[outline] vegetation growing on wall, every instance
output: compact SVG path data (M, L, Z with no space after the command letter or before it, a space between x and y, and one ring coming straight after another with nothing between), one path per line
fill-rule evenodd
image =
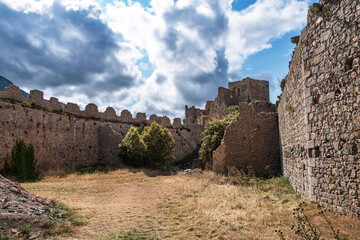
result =
M126 136L123 140L119 146L120 150L119 157L125 164L136 167L145 166L150 167L158 165L163 165L168 163L174 159L173 153L175 144L174 140L167 128L162 129L160 125L156 123L152 123L151 125L147 127L140 134L136 127L131 127Z
M34 149L32 145L26 145L23 140L17 140L15 144L12 149L11 156L11 166L7 169L5 171L6 174L9 174L15 176L21 181L32 181L36 179L37 178L37 174L35 168L36 161L34 155Z
M220 145L224 135L227 126L233 122L237 121L239 117L238 107L231 107L229 110L229 114L224 117L223 119L219 120L214 120L206 124L204 132L202 133L203 139L201 147L199 153L199 166L202 168L211 168L212 166L213 158L212 154Z

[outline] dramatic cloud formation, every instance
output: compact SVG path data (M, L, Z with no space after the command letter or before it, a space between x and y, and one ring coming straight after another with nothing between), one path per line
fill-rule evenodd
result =
M29 0L23 1L0 0L0 73L22 87L28 89L38 88L44 91L47 97L56 96L63 101L72 101L84 106L90 102L94 102L103 110L108 106L113 106L119 111L126 108L135 113L139 111L151 114L167 115L171 117L183 116L184 104L202 106L206 101L215 97L218 86L226 86L228 81L239 80L240 72L245 60L251 55L271 47L270 41L290 31L299 29L305 24L308 2L297 0L259 0L244 10L236 11L232 8L232 0L152 0L146 8L138 2L129 0L109 2L92 0L76 1ZM258 76L269 77L270 73L262 74Z

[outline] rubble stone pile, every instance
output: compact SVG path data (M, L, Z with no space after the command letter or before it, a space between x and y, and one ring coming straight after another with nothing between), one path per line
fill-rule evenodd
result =
M19 184L7 179L0 175L0 235L13 235L20 234L21 230L21 227L27 225L31 230L31 234L35 235L42 230L46 222L52 221L54 225L61 223L66 223L67 221L64 217L67 212L56 207L55 203L31 193L28 192L22 188Z

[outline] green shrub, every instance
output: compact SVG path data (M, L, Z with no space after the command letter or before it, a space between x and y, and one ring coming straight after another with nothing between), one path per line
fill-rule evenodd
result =
M212 162L213 158L212 157L213 151L215 151L220 145L224 135L227 126L233 122L239 119L239 113L237 107L233 107L229 109L229 114L224 118L220 120L214 120L206 124L204 132L202 133L203 139L201 147L199 151L199 160L198 165L202 168L212 168Z
M46 221L41 222L41 225L42 227L47 229L54 228L54 227L56 223L55 221L48 220L44 220Z
M84 222L81 218L77 217L73 217L73 216L69 218L69 220L71 224L71 225L76 226L83 226L84 224Z
M286 105L285 110L290 112L294 112L294 110L295 110L293 106L289 103L290 104Z
M49 207L44 207L43 210L43 212L53 217L59 218L63 217L59 210L60 209L54 208L56 209L52 209Z
M152 123L151 125L145 128L141 135L141 137L146 145L147 151L147 165L150 166L163 165L168 163L174 159L173 151L175 146L174 140L167 128L162 129L160 125L156 123Z
M11 164L10 168L6 170L6 173L8 173L12 175L17 177L20 181L31 181L36 179L37 175L35 167L36 161L34 155L34 149L32 145L26 145L23 140L17 140L12 150L11 155Z
M316 7L311 6L310 9L316 16L320 11L320 9Z
M28 224L23 224L25 225L21 225L19 228L20 234L23 236L29 236L31 231L31 226Z
M120 159L126 164L135 167L139 167L143 166L152 167L158 165L163 165L168 163L174 159L173 153L174 147L174 140L167 128L162 129L160 125L153 122L151 125L147 127L140 133L135 127L131 127L127 134L119 146L120 150L119 155Z
M138 131L135 127L131 127L129 131L127 133L125 137L119 146L120 149L119 156L125 164L136 167L139 167L144 165L146 160L147 150L146 146L140 135Z

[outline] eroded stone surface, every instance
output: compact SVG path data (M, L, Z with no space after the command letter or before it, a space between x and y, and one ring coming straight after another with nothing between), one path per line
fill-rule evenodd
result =
M325 14L316 14L310 10L308 14L308 24L302 32L298 43L294 51L289 73L283 83L284 87L279 106L279 126L282 146L283 166L284 175L288 177L292 185L302 196L323 206L342 213L360 217L360 202L359 198L360 184L360 166L359 162L360 136L359 106L360 102L360 50L359 46L360 34L360 6L358 1L342 0L333 5L328 1L322 1L322 5L317 5L321 10L326 9Z
M274 112L267 112L261 111L257 112L255 105L243 104L240 107L240 115L238 120L227 127L220 147L216 149L213 154L213 171L220 173L227 173L233 166L247 174L254 174L261 177L268 176L275 176L281 174L279 135L277 114Z

